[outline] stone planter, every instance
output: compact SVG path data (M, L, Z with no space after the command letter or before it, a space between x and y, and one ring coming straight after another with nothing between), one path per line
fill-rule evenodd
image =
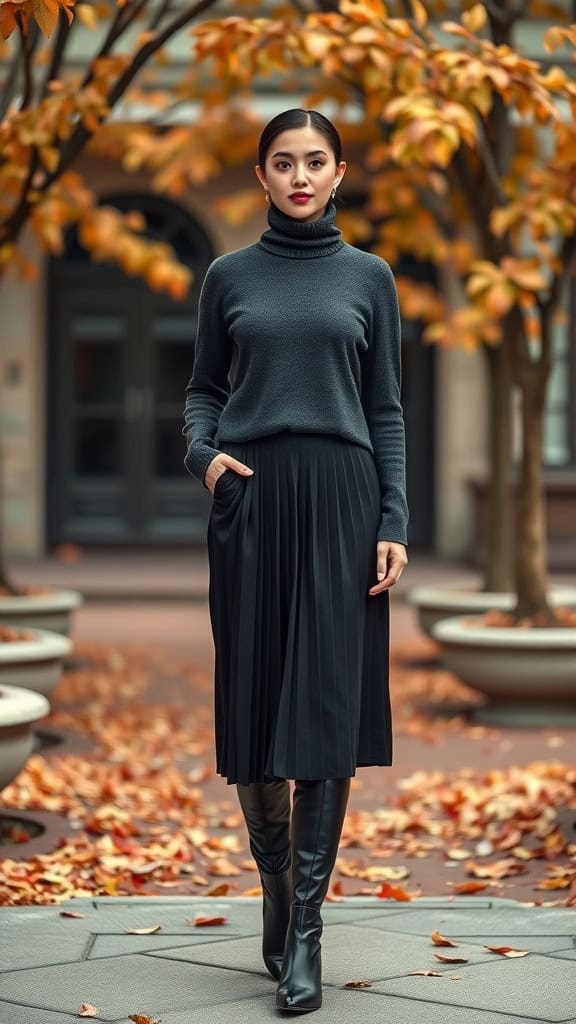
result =
M10 625L21 628L34 628L69 635L71 631L72 614L83 602L83 597L80 592L72 590L55 590L47 593L10 596L0 596L0 625Z
M0 642L0 687L5 685L24 688L48 696L60 677L64 657L69 654L72 648L72 641L63 635L35 628L32 632L34 639Z
M34 737L31 725L49 713L50 707L48 700L40 694L22 688L0 684L0 791L11 782L23 767L33 748Z
M529 628L484 626L466 615L439 620L432 628L431 634L443 647L443 665L465 683L486 696L488 704L474 708L472 713L477 720L497 724L515 725L556 726L576 724L576 627Z
M516 596L512 593L467 590L456 584L439 587L421 586L408 591L406 596L407 602L417 609L419 625L423 632L433 638L432 628L436 622L446 618L462 615L479 615L491 609L507 612L512 610L516 602ZM549 602L556 607L564 606L576 609L576 588L565 587L556 587L549 592Z

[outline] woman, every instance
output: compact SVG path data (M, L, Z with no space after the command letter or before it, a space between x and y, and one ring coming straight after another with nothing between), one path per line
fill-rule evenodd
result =
M290 109L270 120L260 137L256 174L266 193L269 226L256 243L216 258L208 268L201 291L193 373L185 392L186 467L213 495L207 534L210 573L209 602L215 650L215 724L217 772L236 786L263 887L263 953L266 966L278 983L275 1003L280 1010L304 1012L321 1006L320 913L336 858L352 778L359 766L392 764L392 742L388 674L389 648L389 588L397 582L407 561L404 422L400 398L400 325L395 281L385 260L345 243L335 223L335 194L346 170L337 128L318 111ZM295 780L291 815L289 784Z

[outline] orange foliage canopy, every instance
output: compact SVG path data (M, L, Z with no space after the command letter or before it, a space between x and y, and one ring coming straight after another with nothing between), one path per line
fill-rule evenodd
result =
M31 20L35 20L46 37L50 36L55 27L60 10L64 11L70 24L73 16L72 10L77 0L0 0L0 32L4 38L8 38L20 22L27 31Z

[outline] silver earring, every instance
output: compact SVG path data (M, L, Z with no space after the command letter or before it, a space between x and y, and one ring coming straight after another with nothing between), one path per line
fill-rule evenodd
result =
M331 194L331 198L334 199L336 195L336 187L334 187Z

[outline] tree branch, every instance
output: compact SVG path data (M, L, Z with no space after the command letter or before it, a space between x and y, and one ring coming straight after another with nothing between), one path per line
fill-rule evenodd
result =
M16 21L18 26L21 61L24 79L24 86L22 100L20 106L20 110L24 110L29 106L32 99L34 84L32 72L32 61L38 37L38 27L35 22L29 35L28 33L22 12L18 11L16 15Z
M216 0L198 0L197 3L187 8L169 22L163 31L144 44L134 56L130 65L126 68L110 91L107 99L108 105L112 110L139 71L151 57L156 52L170 39L202 12L215 4ZM88 129L80 122L62 148L58 165L55 170L47 174L40 190L44 195L50 187L70 166L94 132ZM18 237L28 217L30 205L26 197L34 174L30 173L19 202L3 225L3 242L14 242ZM107 41L112 35L109 31ZM36 153L36 165L34 169L38 167ZM115 25L119 21L116 16ZM100 51L101 55L104 45Z
M72 26L75 22L69 23L63 12L61 12L58 24L57 31L52 49L51 59L48 67L41 87L40 94L41 99L45 98L48 92L48 83L58 77L66 46Z

